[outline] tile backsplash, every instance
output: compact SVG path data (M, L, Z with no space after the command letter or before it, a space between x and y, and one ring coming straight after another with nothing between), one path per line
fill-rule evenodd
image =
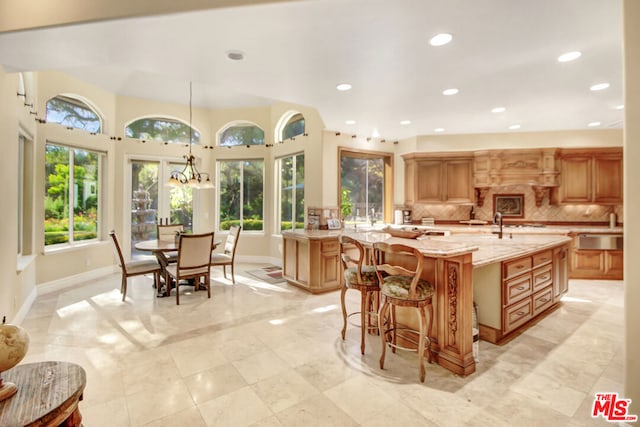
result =
M623 205L614 206L596 205L549 205L548 196L544 198L541 206L536 206L534 190L528 185L510 185L491 188L487 193L482 207L475 206L475 219L493 221L493 194L524 194L524 217L517 220L523 222L536 222L540 221L561 222L608 222L610 213L615 213L619 223L623 223ZM433 217L436 221L449 220L469 220L471 205L437 204L420 204L416 203L413 207L412 216L414 221L418 221L425 217Z

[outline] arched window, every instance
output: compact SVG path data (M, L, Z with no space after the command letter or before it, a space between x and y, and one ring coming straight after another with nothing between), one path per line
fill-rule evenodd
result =
M219 140L219 145L228 147L232 146L253 145L264 145L264 131L259 127L251 123L245 122L247 123L238 123L230 126L220 133Z
M193 144L200 144L200 133L189 125L175 119L154 117L149 117L136 120L130 123L125 129L125 137L149 140L164 141L171 143L178 143L189 144L189 134L191 129L191 136Z
M52 123L57 123L67 127L82 129L92 133L100 133L102 128L100 116L86 102L66 95L59 95L47 101L46 108L46 121Z
M296 113L289 118L283 128L282 133L282 140L288 139L305 133L305 121L304 116L300 113Z

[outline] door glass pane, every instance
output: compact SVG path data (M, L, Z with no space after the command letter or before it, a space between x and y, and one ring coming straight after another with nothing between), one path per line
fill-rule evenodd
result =
M181 187L170 188L169 194L170 208L169 216L171 224L183 224L185 231L193 231L193 188L186 186ZM184 168L184 164L171 163L169 166L170 173L175 171L180 172Z
M69 190L68 186L69 182L69 149L65 147L47 144L45 151L45 177L46 181L45 188L45 245L49 245L68 242L69 238Z
M158 208L158 184L159 162L132 161L132 183L131 187L133 191L131 202L131 252L132 256L144 254L135 250L134 246L137 242L156 238L156 227Z
M243 229L248 230L263 230L263 175L264 163L261 159L256 161L244 161L243 168Z
M296 200L295 216L296 220L295 228L304 228L304 154L296 155L296 162L295 166L296 170L295 182L296 194L295 200Z
M77 241L93 239L97 238L98 194L98 163L99 159L98 154L82 150L76 149L74 152L74 203L73 240Z

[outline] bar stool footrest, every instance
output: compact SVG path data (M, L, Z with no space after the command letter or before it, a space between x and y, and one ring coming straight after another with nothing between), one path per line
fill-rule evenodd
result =
M378 313L371 311L373 312L368 312L368 315L373 316L375 316L375 322L368 326L367 327L369 333L373 333L370 331L375 331L375 335L379 335L377 323L377 317ZM359 328L361 328L362 327L360 323L354 323L356 322L350 319L351 317L356 315L360 316L362 312L358 311L357 312L353 312L348 314L347 317L347 323L352 326Z
M407 341L415 345L417 348L410 348L395 344L391 341L387 341L387 345L392 348L408 351L414 352L418 353L418 346L419 344L417 340L407 335L399 334L396 332L401 330L411 332L418 336L420 332L408 327L397 327L395 328L389 328L384 331L385 334L392 333L396 334L396 340L400 338L405 341ZM431 339L427 336L425 336L425 350L430 351Z

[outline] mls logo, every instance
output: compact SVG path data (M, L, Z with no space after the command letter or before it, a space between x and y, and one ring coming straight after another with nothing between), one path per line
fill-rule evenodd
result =
M628 414L628 408L631 403L631 399L618 398L618 393L596 393L592 409L592 417L595 418L601 416L609 422L628 421L634 422L638 420L637 415L632 415Z

